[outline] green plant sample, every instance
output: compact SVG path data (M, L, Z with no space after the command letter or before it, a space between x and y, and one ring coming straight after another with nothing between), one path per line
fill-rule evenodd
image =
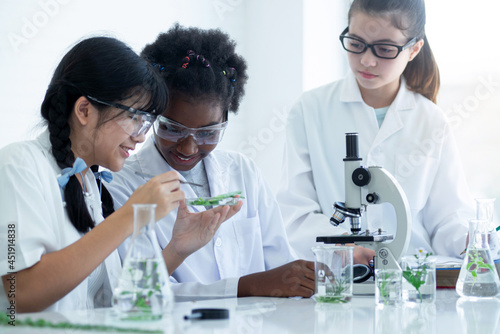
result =
M390 293L387 288L387 285L391 282L389 282L392 277L396 276L396 274L383 271L381 274L383 276L379 279L381 283L379 289L380 295L383 299L384 300L384 304L387 304L389 295Z
M129 314L126 318L128 320L145 320L158 319L162 316L153 317L152 314L153 314L151 304L151 296L156 292L162 293L160 283L158 282L152 287L154 277L156 274L156 280L160 276L156 269L157 269L158 263L155 262L153 265L153 269L147 272L150 273L145 275L140 279L146 283L141 289L141 291L135 292L136 297L134 302L133 307ZM134 277L135 271L140 269L130 267L128 269L131 277ZM121 294L123 295L132 294L132 291L122 291ZM147 267L147 262L145 259L142 263L142 267L145 268ZM146 272L146 269L141 272Z
M200 198L193 200L188 200L187 203L189 205L194 205L207 206L218 205L222 202L227 199L242 199L245 197L236 197L236 196L241 194L241 191L235 191L229 193L223 194L209 198ZM228 204L230 203L226 203L224 204Z
M413 286L414 286L418 293L422 303L422 295L420 289L421 286L426 283L425 279L427 276L427 266L425 263L428 257L432 255L432 253L425 253L425 257L421 255L425 252L423 250L419 250L419 254L415 254L414 256L417 260L417 268L408 268L402 271L403 277Z
M469 256L469 263L468 263L466 268L471 274L474 278L472 283L474 286L477 275L478 269L486 269L493 270L493 269L492 265L484 262L484 258L481 256L480 252L476 249L471 249L468 254Z
M54 323L43 319L33 320L31 318L27 318L23 320L15 319L15 326L22 326L40 328L51 328L64 330L68 329L75 330L90 331L111 332L134 333L163 333L163 330L147 330L135 328L124 328L111 326L99 325L90 325L76 324L65 322ZM6 313L0 312L0 326L12 326L10 323L13 321Z
M328 293L328 295L324 296L320 296L316 297L317 302L330 303L347 303L346 297L342 295L344 292L348 291L349 287L348 278L346 277L341 280L330 279L332 289Z

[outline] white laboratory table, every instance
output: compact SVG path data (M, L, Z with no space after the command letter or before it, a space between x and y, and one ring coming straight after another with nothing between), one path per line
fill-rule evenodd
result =
M432 304L414 305L403 305L396 307L375 307L373 296L356 296L347 304L320 304L311 299L253 297L177 302L171 314L159 321L147 322L127 321L117 321L111 309L100 309L74 312L18 314L16 319L24 319L28 317L35 319L41 318L55 322L70 322L80 324L96 324L143 329L160 329L165 333L313 333L340 333L344 334L357 333L422 333L429 334L455 333L479 333L483 334L500 333L500 298L477 301L468 301L460 299L454 289L438 289L436 302ZM184 320L184 316L190 314L193 308L229 308L229 320ZM86 331L49 329L3 326L0 333L91 333Z

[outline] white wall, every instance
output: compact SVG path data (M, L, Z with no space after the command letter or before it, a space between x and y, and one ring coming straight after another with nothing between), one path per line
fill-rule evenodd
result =
M500 2L493 0L441 0L437 1L427 0L427 34L441 72L442 83L438 103L447 114L455 134L470 188L474 197L484 197L497 198L495 210L496 219L500 221L500 171L498 167L500 162L500 133L498 129L500 122L500 68L498 64L500 45L495 41L500 29L498 14L500 10Z
M188 1L160 0L139 1L133 0L112 1L84 0L1 0L0 5L0 100L3 115L16 116L0 122L0 147L12 142L34 137L40 130L39 107L53 72L61 58L73 44L85 37L103 34L119 38L139 52L145 44L154 41L159 32L166 31L176 20L183 25L222 29L238 42L237 51L245 57L249 66L249 80L239 114L230 118L231 124L220 147L242 151L258 161L274 187L283 149L286 114L291 103L302 92L302 0L251 0L192 0Z
M176 20L184 25L196 25L204 28L220 27L228 32L237 40L241 40L244 29L244 22L240 18L244 12L243 0L227 0L207 1L199 0L185 1L163 0L140 1L132 0L111 1L89 0L1 0L0 7L0 85L2 113L17 116L8 122L0 121L0 145L34 136L32 128L39 120L39 108L53 71L64 54L80 39L94 35L105 35L119 38L139 52L145 44L154 41L159 32L166 31Z
M248 61L250 78L239 115L230 118L231 124L220 146L241 151L254 158L275 190L277 186L283 150L285 121L289 108L302 92L342 77L348 69L344 53L338 40L338 35L346 25L349 0L147 0L143 1L131 0L0 0L0 100L2 120L0 124L0 147L12 142L33 137L39 130L39 107L54 68L71 45L86 36L104 34L114 36L126 42L139 52L145 44L153 41L159 32L166 31L176 20L184 25L211 28L219 27L231 35L238 43L238 50ZM439 103L452 119L473 196L500 197L500 168L500 134L498 130L500 105L500 68L497 63L500 46L496 41L500 23L496 16L500 6L496 0L427 0L427 33L441 70L442 86ZM495 211L500 214L500 200Z

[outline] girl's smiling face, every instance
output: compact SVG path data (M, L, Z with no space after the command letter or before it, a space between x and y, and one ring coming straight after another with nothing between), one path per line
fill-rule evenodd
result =
M217 125L224 121L223 116L223 109L219 103L213 100L205 99L194 101L179 94L174 94L169 101L167 110L161 115L186 127L195 129L213 125ZM155 132L155 144L160 153L170 166L176 170L181 171L186 171L190 170L195 166L215 148L218 144L208 145L201 145L190 135L175 142L164 139L159 136Z
M88 99L81 97L77 103L77 108L86 108L88 115L85 120L85 126L80 125L77 132L72 132L70 137L72 142L71 148L75 153L75 155L84 159L88 166L97 165L104 167L116 172L122 169L126 159L130 156L130 151L134 150L136 145L145 141L145 133L134 136L130 130L136 128L137 122L132 119L130 113L116 107L106 105L105 110L101 111L95 106L90 103ZM131 106L140 109L141 103L137 101L137 97L133 97L121 102L124 106Z

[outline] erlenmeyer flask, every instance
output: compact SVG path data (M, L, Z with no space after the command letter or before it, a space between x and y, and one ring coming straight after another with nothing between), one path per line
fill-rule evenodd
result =
M154 229L156 204L134 204L134 231L131 242L124 261L121 275L113 296L113 304L121 319L148 320L161 318L164 313L171 310L174 302L173 295L169 281L169 277L164 260L158 245Z
M494 222L494 206L495 198L476 198L476 218L480 220L487 220L488 224L487 228L489 236L488 241L493 260L500 260L500 241L496 229Z
M494 264L492 258L488 243L488 222L484 220L471 219L469 222L469 239L466 253L459 275L456 285L456 290L459 295L463 297L478 298L489 298L494 297L500 294L500 281Z

